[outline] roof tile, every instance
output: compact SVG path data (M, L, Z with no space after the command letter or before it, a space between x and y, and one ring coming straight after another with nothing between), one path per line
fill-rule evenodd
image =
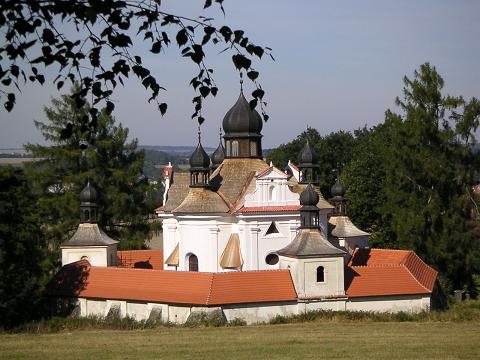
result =
M429 294L432 292L438 273L422 261L413 251L405 250L369 249L356 249L347 266L345 272L345 282L346 294L350 297L425 294Z
M117 251L117 261L118 267L131 268L138 268L159 270L163 270L163 250L127 250L125 251Z
M91 267L86 261L69 264L63 267L52 281L49 287L50 294L54 296L112 299L199 305L215 305L265 302L296 301L297 297L289 270L282 270L210 273L174 271L151 270L107 267Z

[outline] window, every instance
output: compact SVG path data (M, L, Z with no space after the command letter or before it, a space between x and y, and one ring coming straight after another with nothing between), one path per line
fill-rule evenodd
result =
M269 188L269 200L271 201L275 201L276 199L276 195L275 186L273 185L272 184Z
M253 156L257 156L257 147L255 142L251 142L250 145L250 155Z
M275 253L271 253L266 256L265 261L268 265L275 265L279 262L279 258L278 255L274 254Z
M86 210L85 209L84 214L85 221L89 221L90 219L89 212L90 211Z
M317 282L325 282L325 271L323 266L318 266L316 272L316 276Z
M239 145L238 141L234 140L236 141L232 141L232 156L239 156Z
M194 272L198 272L198 259L196 255L192 254L191 254L188 259L188 261L189 269L187 270Z
M272 234L276 234L280 233L277 228L275 222L272 222L267 230L265 234L265 236Z
M231 143L232 142L228 141L226 143L226 156L228 156L226 157L231 156Z

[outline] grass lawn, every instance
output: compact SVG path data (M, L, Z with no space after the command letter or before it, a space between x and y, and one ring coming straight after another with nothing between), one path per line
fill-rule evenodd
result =
M412 358L431 359L480 359L480 323L474 321L469 322L344 322L313 321L304 323L239 327L201 328L160 327L153 330L118 331L106 330L80 330L50 334L0 334L0 358L5 359L187 359L306 359L338 358L398 359Z

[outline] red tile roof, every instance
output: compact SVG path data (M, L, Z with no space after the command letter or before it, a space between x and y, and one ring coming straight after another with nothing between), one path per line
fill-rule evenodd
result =
M296 301L297 297L289 270L252 271L240 272L210 273L152 270L108 267L92 267L85 260L64 266L56 276L50 285L49 291L52 296L93 298L140 301L213 306L215 305L265 302Z
M117 267L136 268L150 269L159 270L163 270L163 250L130 250L126 251L117 251Z
M346 294L350 297L379 296L397 295L428 294L432 292L436 279L438 273L422 261L413 251L401 250L371 249L356 249L347 265L345 274Z
M161 212L165 211L165 206L161 206L157 208L156 207L155 212Z
M301 205L283 205L281 206L261 206L243 207L238 210L239 213L252 213L273 212L294 212L298 211L301 207Z

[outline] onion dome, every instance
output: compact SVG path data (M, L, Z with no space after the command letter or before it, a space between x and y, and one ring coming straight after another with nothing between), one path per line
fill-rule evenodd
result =
M221 131L220 134L220 142L216 150L215 150L211 156L212 168L215 169L222 163L225 158L225 149L223 146L221 138Z
M85 187L81 192L80 195L80 199L81 203L96 203L97 199L97 192L95 188L90 184L90 180Z
M226 114L223 120L223 129L226 135L243 133L254 134L260 134L263 126L262 120L260 114L256 110L252 110L249 104L241 91L238 101L233 106Z
M307 141L300 153L298 159L299 165L310 164L314 164L317 160L317 155L313 148L310 145L308 139Z
M344 197L346 190L345 186L340 182L338 178L334 184L331 188L331 193L332 197Z
M308 184L307 186L300 195L300 204L304 206L316 206L319 200L319 196L312 185Z
M210 164L210 158L203 148L200 142L195 150L192 154L189 160L191 170L192 169L204 169L209 168Z

